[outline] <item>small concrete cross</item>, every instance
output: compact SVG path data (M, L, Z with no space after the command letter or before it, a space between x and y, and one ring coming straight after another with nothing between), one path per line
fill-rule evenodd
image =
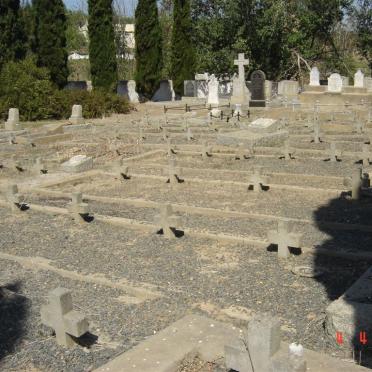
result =
M166 128L163 128L163 132L162 137L164 141L167 141L167 139L169 136L168 132Z
M173 213L172 206L168 204L166 205L161 206L160 211L160 215L156 216L156 220L157 228L161 229L165 238L170 239L175 237L174 230L179 221L179 217L174 216Z
M356 131L359 135L360 134L364 133L365 129L365 123L360 119L356 119L355 125Z
M71 197L72 201L68 204L67 208L69 212L77 222L84 222L84 216L86 216L90 213L90 209L88 204L87 203L83 203L83 197L81 192L74 192Z
M319 144L321 142L320 137L320 127L319 120L316 116L316 118L314 118L314 127L313 125L314 133L314 137L313 142L317 144Z
M41 319L43 324L54 329L56 336L56 340L59 345L67 347L73 347L75 343L72 337L79 337L89 331L89 324L84 315L77 311L73 310L71 291L67 289L59 287L50 292L48 296L49 304L41 306Z
M115 165L114 170L115 168L115 172L118 172L120 176L121 180L128 180L131 178L129 174L129 167L124 165L123 159L119 159Z
M9 137L9 144L12 145L16 144L17 142L16 143L16 138L12 133Z
M35 163L33 167L34 172L37 174L47 174L48 172L48 170L46 166L40 157L38 157L37 159L36 157Z
M342 155L342 152L336 148L336 142L331 142L330 145L330 147L328 151L329 156L329 160L332 162L337 162Z
M234 65L237 65L239 70L239 80L244 81L245 81L245 66L249 65L249 59L245 59L245 54L243 53L239 53L238 55L238 59L236 60L234 60Z
M202 143L202 151L201 153L203 158L206 158L211 156L211 150L212 150L211 146L208 146L208 144L206 140L205 139Z
M352 200L358 200L360 197L363 185L363 179L362 170L361 168L353 169L352 176L344 179L344 185L348 187L351 187L351 196Z
M187 130L186 134L188 142L189 141L195 140L194 139L194 138L190 127L188 127Z
M167 138L167 154L168 156L172 156L174 153L175 155L175 153L174 149L172 145L171 138Z
M176 167L176 162L175 158L171 156L169 159L168 166L163 169L164 174L168 176L167 182L169 182L171 184L179 183L180 180L179 177L181 174L181 169L178 167Z
M24 197L23 196L19 194L18 187L16 184L12 184L7 186L5 192L5 198L8 203L10 207L12 212L15 213L20 212L22 208L23 202Z
M289 232L288 221L279 221L277 230L272 230L268 232L268 238L269 242L278 245L278 258L289 258L289 247L293 247L300 248L301 235L296 233Z
M290 148L289 138L284 143L284 145L282 151L283 156L285 160L290 160L294 158L293 156L295 152L294 150Z
M237 146L235 156L235 160L243 160L248 158L247 154L248 150L245 147L243 143L241 143Z
M362 147L362 159L363 165L364 167L368 167L370 164L371 158L372 160L372 155L371 146L367 144L363 144Z
M253 186L253 191L256 192L261 192L263 189L264 184L268 182L268 178L262 175L262 171L260 167L255 167L254 170L253 174L249 177L249 186Z

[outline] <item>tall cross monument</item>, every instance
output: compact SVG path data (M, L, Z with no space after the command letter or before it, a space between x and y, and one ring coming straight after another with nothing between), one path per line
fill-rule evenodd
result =
M234 65L236 65L238 66L239 76L239 80L244 81L245 81L245 66L248 66L249 64L249 59L245 59L245 54L243 53L239 53L238 55L238 59L236 60L234 60Z
M236 73L233 78L233 94L231 98L231 104L249 105L250 99L251 99L251 95L246 85L245 76L245 66L249 66L249 59L246 59L244 53L240 53L237 60L234 60L234 65L238 66L239 73L237 77Z

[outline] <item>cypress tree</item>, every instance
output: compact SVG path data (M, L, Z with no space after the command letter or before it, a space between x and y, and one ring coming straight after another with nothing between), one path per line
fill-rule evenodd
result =
M152 97L159 85L161 78L161 74L163 62L162 53L162 33L159 21L157 4L157 0L139 0L135 14L136 67L136 80L138 92L148 98Z
M113 22L112 0L88 0L89 12L89 37L90 39L89 50L91 71L93 87L107 91L112 91L116 88L117 82L117 68L116 53L115 38Z
M22 18L20 7L20 0L0 0L0 69L2 68L3 64L9 61L16 61L25 57L27 49L27 39Z
M68 76L66 41L66 35L67 23L64 4L62 0L33 0L35 19L35 40L34 51L37 57L37 62L40 67L45 67L50 71L51 79L60 89L66 85Z
M192 40L192 30L191 17L190 0L174 0L173 19L172 50L171 72L171 76L173 80L173 85L176 93L182 96L184 83L185 80L192 80L195 72L195 55Z

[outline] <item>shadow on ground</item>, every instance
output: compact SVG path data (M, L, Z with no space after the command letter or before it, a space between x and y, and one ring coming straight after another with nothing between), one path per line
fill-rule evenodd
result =
M4 358L7 354L13 353L25 334L25 324L28 314L29 304L27 298L18 294L21 287L21 282L15 282L0 287L0 360Z
M339 198L333 199L327 204L317 209L314 213L314 220L318 228L329 235L329 239L316 248L330 251L345 250L357 253L368 252L372 253L372 233L370 232L343 230L336 230L324 221L340 222L351 224L367 225L372 227L372 198L362 198L359 200L352 200L347 195L343 195ZM325 272L315 279L323 285L330 301L334 301L344 294L347 289L351 287L368 268L372 265L372 261L361 259L356 262L346 258L328 257L321 253L317 253L314 258L314 269ZM344 349L345 355L349 357L354 355L356 362L361 358L361 364L366 367L372 368L372 319L369 320L369 331L362 323L363 314L360 307L355 305L353 302L349 302L353 308L354 317L353 321L356 326L353 336L343 340L342 344L339 343L340 349ZM368 342L365 346L360 341L360 331L366 331L369 338ZM369 289L370 297L359 301L372 304L372 281ZM334 345L337 345L336 336L337 329L332 334L328 334L329 338ZM328 332L326 326L324 331Z

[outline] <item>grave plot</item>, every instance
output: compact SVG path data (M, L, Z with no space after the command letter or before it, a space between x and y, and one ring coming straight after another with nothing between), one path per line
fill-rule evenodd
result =
M273 312L279 317L284 340L300 342L309 349L345 357L332 338L324 334L325 309L351 286L371 264L370 243L372 236L369 199L353 200L346 194L354 186L350 177L363 159L355 155L362 150L363 137L351 137L347 144L342 142L342 134L336 134L336 150L343 151L342 162L325 161L330 142L311 143L312 131L299 141L296 133L290 133L289 149L295 149L292 160L281 159L284 148L256 147L254 155L236 159L237 148L216 145L218 132L205 121L204 111L199 118L189 119L186 126L182 115L174 116L159 129L150 116L135 117L144 125L142 131L130 120L115 120L103 128L95 124L85 131L72 130L73 141L38 147L38 156L52 164L47 174L41 174L42 162L36 162L39 175L31 174L31 170L18 178L11 173L3 173L4 180L18 186L12 194L2 195L0 202L0 218L5 229L0 229L1 286L9 287L8 299L20 305L19 329L4 329L7 339L15 340L12 344L2 343L2 368L13 369L65 370L72 365L79 371L98 368L119 353L129 349L189 314L208 315L211 319L227 322L242 330L255 314ZM42 307L51 305L50 292L60 287L71 291L72 305L62 315L70 321L62 330L55 320L39 313ZM62 173L61 160L68 160L70 155L84 154L93 157L93 169L75 174ZM81 345L69 349L57 344L53 330L68 337L81 334L85 318L89 323L89 334L77 339ZM214 119L213 123L219 131L232 130L233 123ZM59 291L58 301L70 291ZM10 306L5 314L13 320ZM52 154L57 149L61 159Z

